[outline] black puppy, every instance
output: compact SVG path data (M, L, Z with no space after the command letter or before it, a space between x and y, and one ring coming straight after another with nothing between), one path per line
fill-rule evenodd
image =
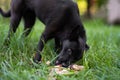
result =
M24 34L26 36L29 34L35 22L36 18L36 17L46 25L44 32L43 32L39 42L38 44L38 48L34 58L34 61L37 62L41 61L41 57L40 53L42 52L44 45L47 41L53 38L55 39L55 45L56 49L60 49L60 52L57 59L56 60L55 64L62 64L62 66L68 66L72 63L77 61L82 58L84 51L89 48L88 47L86 43L86 35L85 30L81 22L80 18L77 4L75 3L71 0L12 0L11 2L11 6L10 11L9 11L6 13L1 10L3 9L0 9L0 13L5 17L10 17L11 20L10 25L10 29L9 31L7 40L9 40L9 39L12 34L12 33L16 32L16 28L17 29L20 22L21 18L23 18L25 23L24 28L26 30Z

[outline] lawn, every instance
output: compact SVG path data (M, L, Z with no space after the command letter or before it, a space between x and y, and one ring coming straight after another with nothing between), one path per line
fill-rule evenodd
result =
M43 58L43 62L40 64L36 64L32 62L32 58L34 53L35 53L37 44L41 34L44 29L44 25L38 21L36 23L31 33L27 38L23 38L21 37L23 28L23 23L22 21L17 32L11 40L9 47L7 46L3 46L4 39L6 38L8 32L9 24L9 19L3 19L0 15L0 80L48 80L48 77L50 70L49 66L48 66L44 63L49 60L53 60L56 56L56 55L53 48L54 48L54 43L52 40L47 43L49 44L46 44L42 54ZM82 21L85 23L83 23L86 29L88 42L90 48L84 55L83 59L77 62L77 64L81 64L85 66L85 69L81 71L77 74L71 75L57 75L55 76L59 79L57 80L120 80L120 26L112 26L105 24L104 23L102 20L96 19L92 19L94 20Z

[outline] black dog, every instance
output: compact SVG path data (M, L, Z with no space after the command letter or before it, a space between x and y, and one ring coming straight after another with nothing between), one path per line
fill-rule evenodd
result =
M1 10L3 9L0 9L0 13L5 17L10 17L11 21L10 24L10 28L7 40L9 40L9 39L12 34L12 33L16 32L16 28L17 29L20 22L21 18L23 18L25 23L25 28L23 29L28 30L23 34L26 36L29 34L35 22L36 18L36 17L46 25L44 32L43 32L39 42L38 45L38 49L35 55L34 60L36 62L42 61L41 60L41 56L40 54L44 46L44 43L53 38L55 39L55 47L56 49L60 49L60 52L57 59L56 58L55 64L62 64L62 66L67 66L74 62L75 62L82 58L84 51L89 48L86 43L86 35L85 30L81 22L80 18L77 4L75 3L71 0L12 0L11 3L11 10L6 13Z

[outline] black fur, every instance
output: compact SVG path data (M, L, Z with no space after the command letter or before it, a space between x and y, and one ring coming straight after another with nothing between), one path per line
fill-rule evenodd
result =
M8 37L9 39L12 34L12 33L16 32L16 30L21 20L22 17L24 20L25 25L24 26L27 31L23 34L26 36L29 34L35 22L36 18L36 17L46 25L44 32L43 32L39 42L38 44L38 48L34 58L35 63L36 62L41 61L41 56L40 54L43 49L44 45L43 43L45 43L49 40L53 38L55 39L55 47L56 49L60 49L60 52L58 57L56 61L56 64L62 64L63 66L67 66L76 61L82 58L84 51L89 48L88 47L86 43L86 35L85 30L82 23L81 22L80 18L77 4L75 3L71 0L12 0L11 2L11 6L10 10L6 13L1 10L3 9L0 9L0 13L5 17L9 17L11 18L10 25L10 29L8 35ZM8 38L7 40L9 40Z

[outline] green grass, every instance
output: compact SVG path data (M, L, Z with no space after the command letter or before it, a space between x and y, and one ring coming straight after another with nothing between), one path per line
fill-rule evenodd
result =
M25 39L21 37L23 28L23 23L21 23L18 30L14 37L12 37L10 46L9 47L5 46L3 46L4 39L6 38L8 32L9 24L9 20L7 19L3 19L1 16L0 19L0 80L48 80L48 76L50 71L48 66L45 63L46 61L54 59L56 55L53 49L54 48L53 41L48 42L48 43L45 47L43 53L43 63L39 64L31 64L33 63L32 60L33 54L35 53L37 44L39 40L41 34L44 29L44 25L37 21L30 35L26 38ZM90 50L85 53L83 59L80 61L76 63L81 64L85 65L85 69L77 74L72 75L68 76L56 76L60 79L57 80L120 80L120 27L116 26L110 26L103 23L102 20L94 19L96 20L84 21L84 25L86 29L87 33L88 43L90 46Z

